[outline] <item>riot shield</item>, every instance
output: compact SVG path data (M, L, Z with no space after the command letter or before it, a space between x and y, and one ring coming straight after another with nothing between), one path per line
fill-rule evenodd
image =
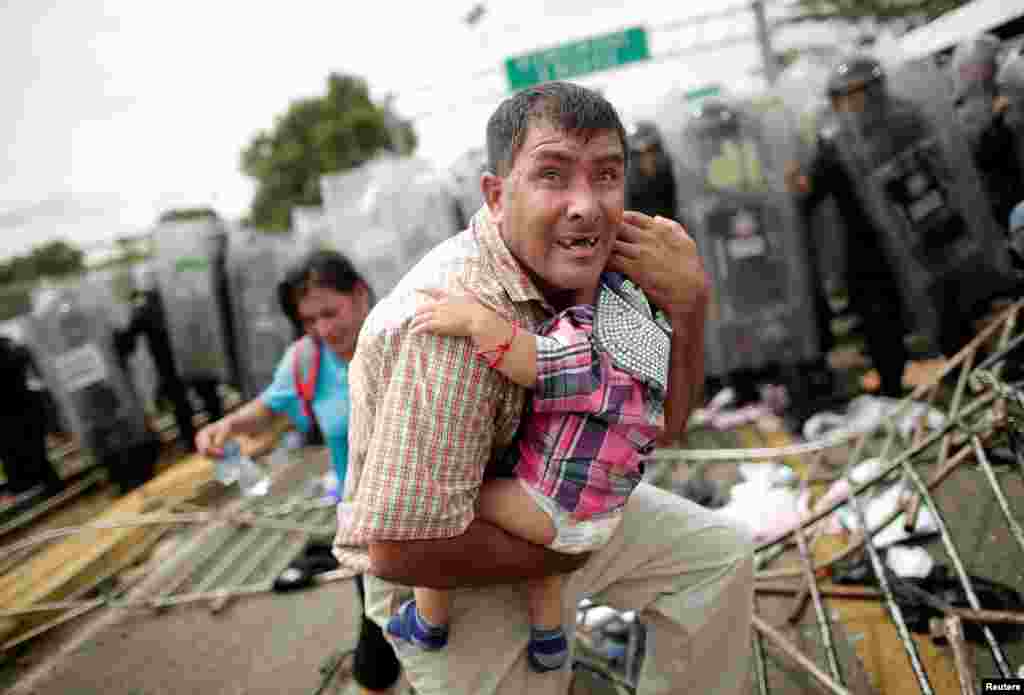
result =
M276 285L283 279L290 257L290 238L246 229L232 235L228 251L227 267L238 339L240 386L245 401L258 396L272 381L276 367L294 337L292 327L279 306Z
M818 342L809 279L809 265L801 226L790 196L784 190L784 166L796 155L797 139L793 121L776 98L753 103L707 101L693 114L680 116L677 109L658 120L677 173L678 197L684 222L695 238L712 281L713 299L706 327L706 373L713 377L723 377L735 371L812 362L818 355Z
M838 114L834 139L838 153L856 188L854 192L877 229L900 286L905 309L914 331L930 340L933 346L948 353L954 351L969 318L986 300L1011 292L1014 286L1005 245L992 215L965 139L957 133L947 78L929 62L908 63L890 72L884 86L886 97L868 105L864 112Z
M1021 170L1024 171L1024 52L1008 58L997 74L997 86L1000 94L1005 97L1008 103L1004 117L1007 127L1015 134L1016 152ZM1021 199L1024 200L1024 193L1022 193Z
M47 386L58 402L72 429L84 446L99 460L148 442L151 438L146 426L142 409L118 365L113 349L113 331L102 310L88 307L80 302L74 291L64 288L38 290L34 297L34 311L25 319L26 342L34 356Z
M112 330L126 329L131 319L133 294L136 287L135 274L131 266L113 266L91 271L64 286L75 291L79 302L85 309L105 315ZM155 412L159 384L155 365L148 349L139 349L138 344L135 350L122 361L118 355L118 364L123 367L128 385L134 392L146 412Z
M950 76L954 92L955 113L960 129L967 137L971 147L975 147L983 131L990 125L994 115L992 107L996 89L995 83L996 79L997 57L1000 50L1000 40L993 35L984 34L959 44L954 51L950 67Z
M831 108L825 95L825 90L833 58L804 54L780 73L773 90L796 119L800 142L798 161L801 170L807 171L817 152L818 134L829 127ZM847 266L848 252L846 245L847 236L843 231L844 223L833 200L829 198L815 208L808 219L803 220L806 228L806 240L812 266L818 275L818 281L825 291L831 293L846 286L845 270ZM820 330L828 330L828 326L819 326Z
M401 277L433 247L460 230L452 194L442 175L425 160L387 156L370 162L359 171L346 174L344 179L331 181L334 192L330 200L325 196L325 212L330 222L332 246L350 258L379 298L391 291ZM342 200L355 203L339 207ZM344 195L338 193L344 183Z
M222 382L231 381L230 349L225 323L228 308L223 305L221 247L226 241L225 228L219 220L200 220L160 223L154 231L155 261L158 288L163 299L176 367L183 380L212 379Z
M486 169L486 152L481 148L475 148L466 152L453 163L449 170L451 178L455 203L458 211L458 227L463 228L468 227L469 222L484 203L480 180L482 175Z

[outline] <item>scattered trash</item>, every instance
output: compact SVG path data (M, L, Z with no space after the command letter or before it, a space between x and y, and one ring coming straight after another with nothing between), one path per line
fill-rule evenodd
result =
M811 416L804 424L802 435L808 441L822 438L827 434L834 434L840 430L854 432L866 432L876 429L882 422L885 416L894 412L903 402L894 398L866 395L862 395L852 400L847 407L845 414L826 411ZM922 416L926 416L926 427L933 430L941 428L946 420L940 411L923 403L912 402L896 420L895 426L904 439L909 439L916 426L917 422Z
M921 547L910 547L895 545L888 548L886 552L886 563L897 576L904 577L922 578L927 577L935 566L935 562L927 550Z
M779 415L784 412L790 401L786 388L781 385L763 384L759 386L760 400L755 403L749 403L738 408L731 408L736 402L737 395L734 389L730 387L722 388L709 402L707 407L695 410L690 419L691 426L709 426L720 431L727 431L748 423L756 422L764 418Z
M273 583L273 590L277 592L286 592L312 586L314 575L338 569L339 563L333 554L330 541L310 540L299 554L275 579Z
M806 513L809 493L797 494L794 490L784 487L773 487L768 476L761 476L745 482L735 484L730 491L731 499L729 503L721 508L719 512L748 527L757 543L776 537L793 529L801 520L801 514Z
M771 461L754 463L750 462L739 464L737 468L741 476L747 481L761 483L768 487L793 484L797 477L795 472L790 466L780 463Z
M240 444L233 439L225 443L223 456L215 463L215 476L218 481L227 486L237 481L244 496L263 496L268 493L270 486L270 478L260 465L247 456L242 455Z
M702 473L697 472L681 484L674 486L673 491L677 494L706 508L713 509L721 508L726 503L728 495L724 491L720 485L705 478Z
M877 548L882 549L894 544L909 540L938 534L938 524L929 507L922 504L913 531L909 532L904 528L905 514L901 513L881 531L873 536L873 545ZM869 529L875 529L894 511L903 507L904 497L909 496L910 492L904 483L900 482L890 487L870 500L863 511ZM837 511L840 521L848 531L860 530L860 525L852 508L848 504Z
M929 623L932 618L940 617L943 613L940 607L970 609L970 604L958 577L948 566L937 563L925 577L899 577L894 572L886 573L896 601L910 630L919 634L929 634ZM969 578L982 610L1020 613L1024 608L1024 601L1018 592L1009 586L971 574ZM833 573L833 582L840 584L864 584L877 585L878 581L866 557L849 564L841 571ZM1017 641L1024 637L1024 625L1010 623L992 623L988 625L998 641ZM985 640L979 623L967 622L965 626L966 640L983 644Z

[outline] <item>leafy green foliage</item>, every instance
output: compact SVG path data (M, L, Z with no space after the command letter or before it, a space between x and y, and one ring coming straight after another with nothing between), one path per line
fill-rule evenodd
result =
M169 222L176 222L210 218L219 220L220 216L216 211L208 207L199 207L195 208L183 208L171 209L164 212L158 217L158 222L162 223Z
M241 153L241 170L257 181L257 188L251 205L249 224L268 230L288 229L291 208L296 205L321 205L319 180L322 175L358 167L386 148L406 154L415 147L415 137L410 124L399 120L387 109L371 101L367 84L357 77L333 73L327 79L326 95L293 101L284 115L277 118L272 129L258 132Z
M942 14L966 4L969 0L798 0L799 11L799 19L808 20L820 20L838 18L853 20L868 18L882 20L919 16L929 21Z
M84 271L84 252L64 240L55 240L34 248L28 255L14 257L4 263L0 263L0 284L8 284L30 282L44 276L55 277Z

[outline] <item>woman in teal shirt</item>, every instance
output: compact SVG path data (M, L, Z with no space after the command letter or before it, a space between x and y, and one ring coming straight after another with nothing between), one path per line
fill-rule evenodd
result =
M338 477L339 490L343 489L348 460L348 432L349 416L348 365L354 354L359 331L372 303L372 292L347 258L336 252L316 250L290 271L280 285L278 294L282 309L295 328L304 335L287 350L278 366L273 381L261 395L196 433L196 448L202 455L222 457L224 443L240 434L258 434L267 430L277 416L284 415L304 433L318 427L330 452L331 460ZM354 677L365 693L384 692L397 681L400 668L397 659L378 626L364 615L354 661ZM319 363L314 386L310 378L318 351ZM363 595L362 576L356 582L362 600ZM311 401L312 419L306 409L306 400ZM302 351L296 363L296 350Z

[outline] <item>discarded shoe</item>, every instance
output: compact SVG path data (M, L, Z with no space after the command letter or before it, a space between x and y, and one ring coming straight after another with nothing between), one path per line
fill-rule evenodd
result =
M273 590L279 592L288 592L311 586L315 575L337 569L340 565L331 550L331 544L323 541L313 540L308 543L294 560L275 579L272 586Z

